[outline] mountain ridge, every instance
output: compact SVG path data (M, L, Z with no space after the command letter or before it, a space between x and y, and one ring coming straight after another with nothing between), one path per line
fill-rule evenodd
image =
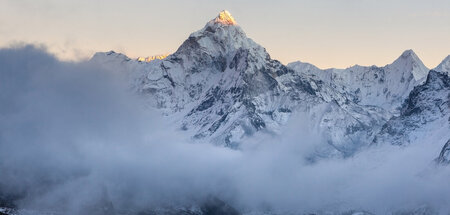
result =
M299 62L294 62L287 65L289 67L313 79L323 81L339 91L340 93L345 94L357 103L366 106L376 106L381 107L389 113L393 115L398 114L398 109L403 101L411 90L416 86L424 82L425 78L424 74L427 74L429 69L424 66L422 62L412 50L406 50L392 63L382 67L372 66L361 66L357 65L344 69L330 69L322 70L314 66Z

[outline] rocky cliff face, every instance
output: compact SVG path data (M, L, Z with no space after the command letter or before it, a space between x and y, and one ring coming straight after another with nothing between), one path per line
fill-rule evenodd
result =
M430 144L430 147L437 147L441 152L436 160L441 163L448 163L449 158L448 155L449 150L450 128L450 79L449 75L450 68L446 66L450 60L448 56L439 66L429 72L425 83L414 88L404 102L399 116L392 117L383 127L379 134L377 134L374 140L374 144L391 144L404 146L410 144Z
M386 142L396 145L403 145L417 141L430 135L437 135L441 137L446 137L450 138L449 128L450 122L450 105L449 101L450 97L450 78L445 74L432 70L428 75L426 82L422 85L415 87L403 104L400 115L392 118L384 125L380 133L376 136L375 143Z
M445 144L442 149L437 159L437 161L438 163L447 165L450 164L450 138Z

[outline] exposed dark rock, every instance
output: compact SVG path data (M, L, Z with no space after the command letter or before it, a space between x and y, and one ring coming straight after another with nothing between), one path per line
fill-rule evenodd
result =
M450 138L445 144L442 149L439 156L436 161L441 164L446 164L444 165L450 164Z
M219 199L214 197L210 197L201 207L201 210L203 214L204 215L239 215L240 213L235 209L226 203Z

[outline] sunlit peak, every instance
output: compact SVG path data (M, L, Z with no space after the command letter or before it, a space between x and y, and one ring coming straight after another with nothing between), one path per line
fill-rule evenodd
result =
M148 62L159 59L160 60L164 59L170 54L165 54L161 55L158 55L146 57L139 57L138 56L137 61L144 62Z
M222 10L214 21L216 23L221 23L225 25L236 25L236 21L235 20L232 16L227 10Z

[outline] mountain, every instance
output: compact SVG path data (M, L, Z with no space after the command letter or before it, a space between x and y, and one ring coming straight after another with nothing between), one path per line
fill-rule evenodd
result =
M391 64L381 67L372 67L355 66L345 69L332 69L322 70L310 64L299 62L291 63L286 66L271 58L265 49L248 37L229 12L223 10L218 16L210 21L200 30L191 34L174 53L163 59L158 59L148 62L133 60L121 54L113 52L96 53L90 61L129 75L132 88L148 101L149 105L158 108L181 129L191 133L193 138L233 148L240 148L247 138L259 132L281 134L284 126L293 115L301 113L310 116L309 126L318 130L323 138L324 145L318 146L314 157L345 156L351 155L359 149L372 143L377 135L379 140L388 121L402 113L402 105L414 88L424 83L428 70L412 50L407 50Z
M414 88L409 95L402 106L399 116L392 117L383 127L379 134L375 136L373 144L386 144L400 145L404 146L410 144L429 144L429 147L434 147L441 152L437 159L438 163L448 163L449 158L448 156L450 136L450 86L449 67L447 67L450 58L448 56L438 67L430 71L427 77L426 82Z
M250 135L257 131L270 126L266 116L268 112L278 111L275 109L284 106L279 95L281 90L275 78L278 74L287 73L287 68L277 61L271 59L265 49L247 37L243 30L238 26L230 14L226 11L222 11L216 18L207 23L204 28L190 35L174 54L161 61L148 65L150 72L140 79L138 86L139 91L152 97L156 102L156 106L169 114L179 114L183 116L181 121L183 129L195 132L194 138L211 138L216 143L224 144L230 147L237 147L236 143L243 135ZM276 107L272 105L277 102Z
M194 138L207 140L213 143L234 148L239 147L243 139L259 131L279 133L293 113L305 112L314 117L317 126L321 128L329 144L324 150L323 154L348 155L355 151L369 135L369 128L376 127L385 117L378 114L376 108L361 108L328 86L319 81L309 79L271 58L264 48L248 38L229 12L223 10L217 17L207 23L204 28L191 34L176 52L164 59L147 62L135 61L115 52L97 53L90 62L110 66L113 70L126 72L132 81L132 88L145 97L151 105L160 109L168 116L179 122L179 127L193 133Z
M368 67L356 65L346 69L332 69L322 70L308 63L296 62L288 64L289 67L302 74L309 77L314 80L318 80L322 81L350 99L354 103L364 106L371 106L380 107L390 114L398 114L399 108L410 92L414 87L424 82L426 76L429 71L422 62L412 50L407 50L396 60L391 64L381 67L372 66Z
M216 18L207 23L204 28L190 35L177 51L163 60L156 60L149 63L125 62L121 60L123 70L133 70L140 74L136 76L134 86L140 93L149 97L155 107L162 109L168 115L178 114L182 116L182 128L186 130L194 130L196 138L210 137L231 147L239 136L246 134L251 134L268 126L261 113L263 109L272 109L264 106L263 102L257 103L257 101L271 100L279 97L275 95L279 89L275 76L279 73L285 73L288 69L277 61L271 59L265 49L246 36L229 12L223 10ZM106 62L107 55L100 53L93 56L93 61Z
M434 69L434 70L442 73L446 73L448 75L450 72L450 55L448 56L435 68Z
M346 69L329 69L323 70L318 68L311 64L298 61L286 65L295 71L298 75L307 78L315 86L316 94L328 103L334 102L348 115L341 120L346 121L353 118L360 122L360 125L355 127L346 127L347 129L356 130L361 134L357 136L349 132L339 134L340 138L348 137L349 140L343 141L343 145L352 146L356 149L371 143L377 134L381 131L382 127L389 119L400 114L400 109L402 104L414 87L424 83L428 70L417 56L412 50L407 50L397 59L391 64L381 67L372 66L366 67L357 65ZM336 127L338 124L329 124L329 126ZM336 129L332 129L331 133L336 134Z

